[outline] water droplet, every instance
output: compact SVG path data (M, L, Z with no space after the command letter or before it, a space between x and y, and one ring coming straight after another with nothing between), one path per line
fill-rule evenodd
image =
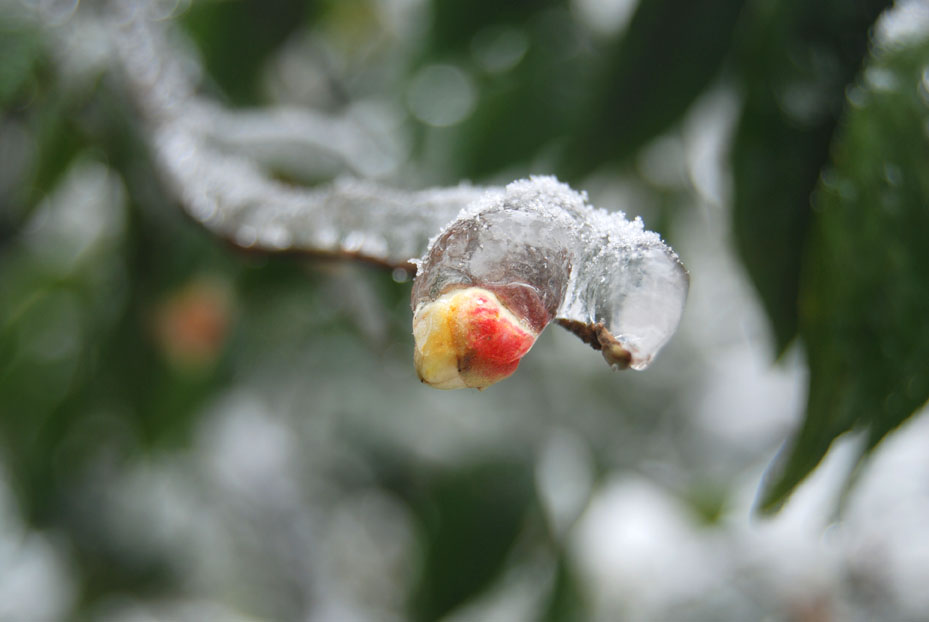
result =
M902 171L898 165L891 163L885 163L884 168L884 179L892 186L899 186L902 182Z
M515 67L522 59L528 50L529 40L525 32L517 28L498 26L492 26L479 31L471 41L471 53L478 65L489 73L500 73L508 71Z
M572 12L576 14L583 24L601 36L612 37L622 32L626 27L639 3L637 0L573 0L571 4Z
M256 242L258 233L254 226L244 225L236 232L235 237L236 244L245 248L251 248Z
M283 226L276 223L272 223L262 229L257 237L263 245L278 249L286 249L292 244L292 237L289 231Z
M922 74L919 87L919 92L923 102L929 105L929 66L923 68Z
M426 124L438 127L445 127L458 124L469 116L473 110L476 97L476 91L471 80L465 72L455 66L442 64L425 66L414 77L410 84L407 96L407 103L413 115Z
M199 194L190 198L189 205L189 212L195 219L203 223L207 223L215 217L218 210L218 205L214 199L204 194Z
M811 82L799 80L787 85L776 93L779 104L785 115L795 122L806 125L816 123L828 112L828 102L819 84Z
M350 253L359 251L362 247L365 241L365 233L360 231L351 231L345 238L342 244L343 250Z
M392 276L393 280L397 283L404 283L408 281L410 276L409 272L403 268L395 268L392 272Z
M876 67L870 67L865 72L865 81L873 90L887 92L893 91L898 88L899 82L897 77L894 73L887 69Z

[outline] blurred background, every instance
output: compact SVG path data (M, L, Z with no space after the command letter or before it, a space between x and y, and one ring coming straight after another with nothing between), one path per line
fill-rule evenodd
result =
M398 621L767 620L929 620L929 418L914 417L929 395L927 300L929 201L929 4L920 1L616 0L225 0L154 1L0 0L0 621ZM288 137L255 138L253 151L281 179L310 186L350 170L401 187L507 182L532 173L556 174L605 208L640 216L678 251L692 276L691 294L680 331L647 371L613 373L591 349L558 327L546 331L512 378L485 391L435 391L418 383L412 364L410 285L401 275L354 263L246 254L215 238L186 217L153 160L149 134L115 61L108 33L115 4L167 25L173 45L200 77L199 93L236 111L299 109L374 141L378 149L334 145L341 158L324 159L301 148L301 126ZM775 509L832 446L829 454L776 514L761 516L755 508Z

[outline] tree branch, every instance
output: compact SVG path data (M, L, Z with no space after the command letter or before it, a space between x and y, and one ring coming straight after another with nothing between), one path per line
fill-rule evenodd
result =
M299 251L350 256L397 267L418 266L412 297L416 317L437 321L434 313L423 315L424 309L451 291L475 287L492 293L515 318L517 334L537 335L553 318L602 352L609 365L643 369L672 335L680 319L688 286L688 275L676 254L638 220L628 221L621 212L610 213L590 207L585 196L549 177L536 177L501 187L460 186L413 191L388 188L377 182L343 178L317 188L297 187L274 178L255 157L256 145L295 145L311 156L330 163L334 157L356 172L370 170L377 157L365 159L378 141L347 118L329 119L310 112L281 111L233 113L197 95L194 86L201 69L195 60L176 51L184 46L168 46L169 25L146 18L143 9L130 14L115 12L112 40L127 84L150 136L156 163L188 213L214 233L244 248L272 251ZM460 352L448 359L462 373L463 359L472 362L473 352ZM459 302L486 315L484 302ZM521 357L529 347L515 349Z

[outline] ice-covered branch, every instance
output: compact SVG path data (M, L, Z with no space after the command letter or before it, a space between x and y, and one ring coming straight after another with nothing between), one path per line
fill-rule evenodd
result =
M417 370L424 381L440 388L484 387L512 373L541 330L554 319L600 351L611 366L643 369L676 330L687 294L688 276L676 254L638 220L627 221L622 213L610 213L590 207L585 196L549 177L537 177L500 187L461 186L412 191L388 188L376 182L344 179L313 189L283 183L260 166L261 144L300 144L309 154L342 158L352 169L364 171L364 158L373 144L362 130L343 120L328 123L309 113L232 113L194 93L198 64L168 47L166 27L137 10L131 15L117 14L114 41L126 80L151 136L156 161L187 212L213 232L244 248L349 255L397 267L418 267L412 295Z
M372 168L378 141L348 121L292 111L233 113L195 94L193 80L200 71L194 61L169 48L164 24L146 19L144 11L136 10L132 15L115 17L112 32L124 75L149 131L156 162L187 212L213 232L243 247L274 251L297 251L354 256L394 266L409 266L409 260L421 254L428 240L462 208L483 194L483 190L469 185L420 191L401 191L375 182L344 178L317 188L303 188L277 180L260 166L255 156L275 144L301 148L304 157L328 163L334 154L357 172Z
M554 319L600 351L612 367L644 369L677 328L688 290L688 274L674 252L655 233L645 230L640 219L627 221L622 213L610 213L589 206L585 196L548 176L515 182L500 190L488 190L483 197L469 206L434 239L421 262L413 288L414 334L417 340L417 366L423 380L441 388L484 387L510 374L541 330ZM488 327L488 313L495 321ZM454 313L453 322L443 316Z

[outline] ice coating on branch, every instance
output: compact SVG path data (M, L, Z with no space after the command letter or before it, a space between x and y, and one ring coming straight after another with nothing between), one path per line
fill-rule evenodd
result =
M554 318L603 352L609 363L643 369L677 329L688 290L688 275L676 255L654 232L646 231L640 219L628 221L622 213L592 208L584 195L550 177L536 177L511 183L503 191L489 192L463 210L432 242L421 262L412 295L414 311L456 288L479 286L494 292L515 314L526 319L537 332Z
M310 163L314 158L330 169L334 158L344 160L345 173L365 173L370 167L371 151L381 141L347 117L330 117L306 111L284 110L234 112L196 95L195 82L199 72L195 59L182 56L183 46L169 46L166 23L146 18L144 11L125 15L114 9L110 35L127 84L149 131L156 163L187 212L214 233L242 247L271 251L293 251L352 256L403 268L426 247L427 241L465 206L481 197L485 190L464 183L454 187L409 191L387 187L377 182L344 177L320 187L307 188L281 182L263 165L298 151Z
M325 170L336 157L348 173L377 169L390 154L374 154L372 147L378 140L348 118L335 118L307 111L233 112L195 93L201 73L197 60L168 39L174 35L163 20L115 3L107 35L146 130L158 167L188 214L216 234L243 248L345 255L400 268L418 267L413 293L414 318L432 318L421 326L444 326L468 333L467 323L442 319L448 309L477 309L475 300L426 309L447 292L467 289L500 305L499 318L517 318L488 331L483 314L475 324L490 343L514 344L510 328L524 326L530 338L514 340L524 345L554 319L601 352L610 365L644 368L677 328L687 291L689 277L675 254L652 232L645 231L640 220L627 221L623 215L592 208L584 195L547 176L518 181L504 187L479 188L466 183L454 187L409 191L386 187L378 182L345 178L309 189L282 182L270 169L279 154L293 154L295 149L309 160L317 156ZM528 347L506 348L505 355L468 340L457 374L464 386L484 386L510 373ZM417 347L431 335L421 327ZM431 370L429 360L416 367ZM458 380L436 381L451 386Z

